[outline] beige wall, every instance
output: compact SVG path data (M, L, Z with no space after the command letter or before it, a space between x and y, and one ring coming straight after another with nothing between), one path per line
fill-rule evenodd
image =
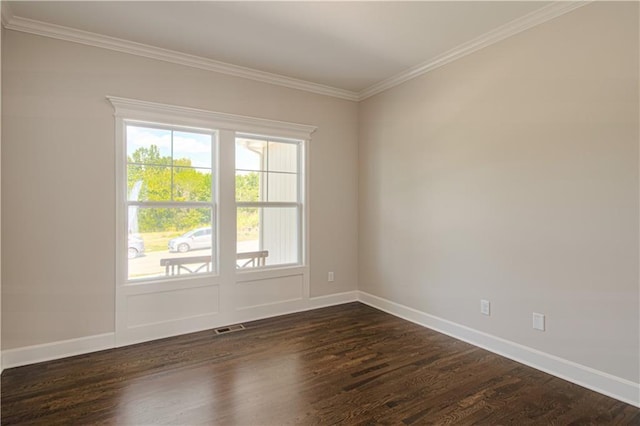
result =
M2 271L1 242L2 238L1 227L0 225L0 332L1 330L1 322L2 314L1 303L2 275ZM0 119L0 224L1 222L1 163L1 153L2 125ZM4 28L0 27L0 59L2 54L2 40L4 33ZM1 350L2 345L1 340L1 331L0 333L0 373L2 372L3 368ZM1 116L2 91L0 83L0 118ZM2 76L1 65L2 61L0 60L0 82L1 84Z
M638 201L638 4L593 4L501 42L367 100L359 104L86 46L10 31L2 35L2 348L7 349L114 331L114 143L112 110L105 98L107 94L218 111L316 125L311 146L311 296L360 289L431 314L637 382L639 378ZM533 310L547 315L547 332L530 329ZM479 298L492 301L492 317L479 315ZM336 283L326 283L326 271L335 271Z
M3 200L2 229L3 260L2 279L2 348L7 349L114 331L114 258L115 194L114 125L113 110L104 95L111 95L319 126L311 141L310 180L310 242L311 264L310 283L312 296L355 290L357 280L357 103L350 102L96 48L7 30L5 36L3 53L3 116L2 190ZM326 283L327 273L335 270L336 282Z
M638 4L594 3L506 40L369 99L360 105L359 170L359 289L366 292L638 383L639 379L639 338L638 221L639 217L638 130ZM534 331L531 326L533 311L547 314L547 332ZM479 314L480 298L492 301L490 318Z

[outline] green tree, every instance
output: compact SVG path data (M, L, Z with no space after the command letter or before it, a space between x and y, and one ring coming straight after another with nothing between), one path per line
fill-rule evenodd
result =
M259 176L257 172L252 172L247 174L237 175L235 180L236 186L236 200L240 201L244 201L251 202L259 201L259 191L260 187L259 182Z
M252 202L259 201L260 197L260 186L259 175L256 171L246 174L236 175L236 200L241 201ZM257 208L239 208L237 212L237 229L244 235L251 236L256 232L259 225L259 212Z
M211 197L211 171L192 168L190 159L177 159L172 162L171 156L161 156L157 146L153 145L139 148L128 158L127 175L127 186L130 193L137 182L143 182L137 199L141 201L209 201ZM140 208L138 214L138 224L140 232L183 231L206 225L211 222L210 209L194 208Z
M161 157L157 146L152 145L148 148L142 147L137 149L128 160L129 163L127 173L128 188L130 192L137 181L143 182L138 199L146 201L167 201L171 200L171 157Z
M158 146L140 147L128 158L127 175L127 186L130 194L136 183L142 182L137 201L211 201L211 171L191 167L191 160L186 158L172 160L171 156L161 156ZM211 209L195 208L140 208L138 212L138 225L140 232L183 231L203 226L211 222ZM238 201L260 201L260 178L257 172L236 176L236 196ZM256 208L238 209L238 229L253 233L259 227L259 214Z

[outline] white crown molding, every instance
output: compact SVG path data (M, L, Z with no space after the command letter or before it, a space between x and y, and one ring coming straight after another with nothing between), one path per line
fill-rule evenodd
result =
M579 0L577 1L557 1L497 28L423 63L417 65L367 88L359 92L355 92L235 65L197 56L76 29L15 16L12 13L7 2L2 1L2 24L8 29L92 46L201 69L309 92L352 101L361 101L433 70L528 29L551 20L592 2L593 0Z
M532 12L460 45L428 61L417 65L367 88L358 93L358 100L361 101L433 70L500 41L558 17L592 2L594 0L582 0L580 1L558 1Z
M271 73L226 63L193 55L147 45L113 37L102 35L72 28L5 14L3 10L3 25L8 29L88 45L154 59L257 81L353 101L358 101L358 94L354 92Z

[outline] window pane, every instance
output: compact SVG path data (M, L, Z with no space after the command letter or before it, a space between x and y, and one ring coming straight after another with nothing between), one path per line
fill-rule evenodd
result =
M212 167L212 136L209 134L205 134L175 131L173 138L173 155L174 165L183 166L210 168Z
M261 188L263 188L262 182L265 178L265 173L259 172L237 171L235 180L236 192L236 201L251 202L263 201Z
M126 142L128 162L148 164L171 165L171 131L167 130L131 125L126 125Z
M236 169L241 170L298 173L298 155L299 145L296 143L276 142L257 139L242 138L236 138Z
M236 169L243 170L253 170L258 171L266 169L266 159L265 157L267 149L267 143L266 141L241 138L236 138Z
M237 208L237 268L245 268L291 264L296 264L300 262L299 255L298 207L261 207L259 208Z
M130 206L128 210L128 279L153 278L153 277L164 278L179 275L188 275L200 273L215 272L216 268L214 255L215 239L211 231L212 217L212 208L151 208Z
M246 171L236 171L236 201L241 202L298 202L298 175L287 173L274 173Z
M267 201L274 202L296 202L298 199L298 191L297 184L299 175L286 173L267 173L266 186L266 193Z
M202 169L182 167L175 167L173 170L174 175L173 179L174 189L173 197L174 201L211 201L211 169Z
M171 167L141 165L133 164L127 164L127 179L128 201L171 201Z
M277 171L297 173L298 169L298 145L293 143L273 142L269 142L268 147L268 153L267 157L268 161L267 170L271 172Z

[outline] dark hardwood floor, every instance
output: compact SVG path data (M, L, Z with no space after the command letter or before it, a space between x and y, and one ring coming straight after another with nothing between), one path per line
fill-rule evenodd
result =
M2 424L108 424L129 425L170 424L193 425L374 424L515 424L640 424L640 409L631 406L358 303L322 309L247 323L246 330L222 335L207 331L86 355L6 370L2 375Z

